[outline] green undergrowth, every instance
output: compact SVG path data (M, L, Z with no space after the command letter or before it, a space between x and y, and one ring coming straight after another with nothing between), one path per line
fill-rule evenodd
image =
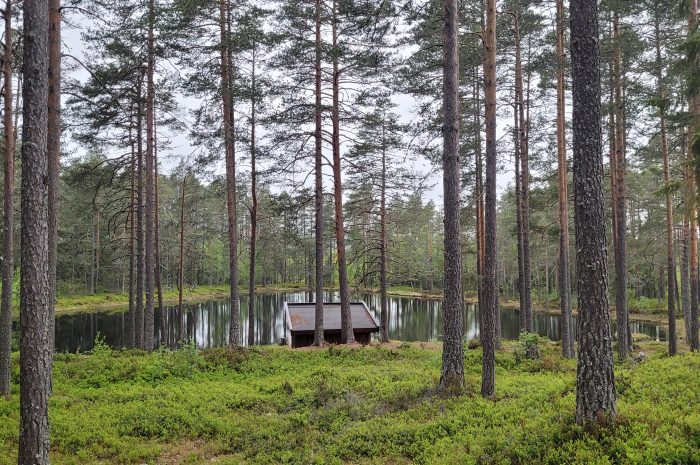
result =
M57 307L67 308L85 306L96 306L108 304L123 303L128 305L128 294L115 292L101 292L94 294L68 293L63 293L59 292L57 303ZM200 286L186 289L184 295L186 297L193 297L223 294L228 293L228 286ZM178 289L165 289L163 295L163 299L178 299Z
M55 360L51 412L53 464L134 463L313 464L700 464L700 356L686 354L669 359L654 345L646 346L647 360L617 367L619 421L613 426L587 431L573 423L575 403L575 362L561 359L557 345L538 339L538 360L517 355L527 341L505 343L497 358L497 392L494 401L479 397L481 349L466 351L466 388L459 395L442 396L437 390L441 359L440 345L401 344L388 347L342 348L333 347L319 350L294 350L278 347L233 350L226 348L198 351L189 345L177 351L162 350L149 355L136 351L114 351L99 343L91 354L58 354ZM0 399L0 465L16 463L19 400L16 389L9 399ZM18 376L16 353L14 383Z
M628 299L629 309L630 312L649 315L661 315L667 313L667 305L666 299L661 299L645 297L631 297Z
M99 292L95 294L79 293L69 287L63 289L59 288L56 306L57 313L65 313L91 311L99 311L107 309L123 310L128 304L128 294L117 292ZM219 299L223 299L229 296L230 288L226 285L204 285L185 289L183 296L186 302ZM306 289L303 284L295 283L263 287L259 288L257 292L290 292ZM176 304L178 299L178 289L164 289L163 298L166 304ZM247 287L240 285L239 292L247 292ZM15 302L15 313L18 314L18 303Z

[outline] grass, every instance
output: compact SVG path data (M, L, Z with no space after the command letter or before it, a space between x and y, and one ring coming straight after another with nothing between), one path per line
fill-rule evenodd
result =
M630 296L628 299L628 303L630 312L648 315L666 315L667 311L667 299L661 299L645 297L636 297ZM681 314L680 309L676 309L676 314Z
M650 344L643 347L650 359L637 364L631 362L615 368L620 420L613 426L589 432L573 424L575 362L561 359L556 344L540 341L541 360L523 360L518 342L506 342L497 359L497 399L483 400L479 395L481 356L479 348L465 353L467 390L459 396L445 397L436 394L441 358L439 344L397 344L381 347L292 350L285 347L269 347L250 350L213 349L199 352L189 346L174 352L164 350L149 355L135 351L118 352L98 343L92 354L58 354L55 361L51 415L53 464L163 463L272 464L628 464L700 464L700 355L687 354L669 359L663 355L663 346ZM0 399L0 465L17 463L18 397L16 390L9 399ZM15 353L15 384L18 375Z
M64 314L91 311L114 310L124 309L128 304L128 294L116 292L102 292L95 294L68 293L59 291L56 306L56 314ZM183 295L184 301L188 303L227 298L230 291L228 285L203 285L192 288L187 288ZM304 284L291 283L260 288L255 292L291 292L305 289ZM163 298L165 304L178 304L178 289L164 289ZM247 287L241 285L238 290L242 293L247 292ZM18 301L15 306L16 317L18 314Z

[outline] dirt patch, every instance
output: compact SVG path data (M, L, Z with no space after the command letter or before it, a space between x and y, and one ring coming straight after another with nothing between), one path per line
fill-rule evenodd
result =
M157 464L162 465L170 465L190 463L201 463L205 461L205 457L210 450L205 441L199 439L195 440L185 440L175 444L168 444L163 446L163 451L157 460Z

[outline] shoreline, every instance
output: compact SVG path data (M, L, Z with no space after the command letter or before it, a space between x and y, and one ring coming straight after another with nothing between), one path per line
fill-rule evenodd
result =
M71 295L58 297L56 311L57 316L81 313L106 312L120 312L128 309L128 295L119 293L107 293L94 295ZM229 288L225 286L200 286L183 295L183 304L191 304L214 300L221 300L229 297ZM395 297L416 298L434 300L442 300L442 291L416 291L405 289L389 289L386 295ZM629 312L630 321L653 323L668 327L667 316L663 313L647 313ZM311 292L308 288L301 286L285 285L256 287L255 294L265 294L295 292ZM550 301L534 302L533 309L534 313L553 315L560 315L560 309ZM171 290L163 293L163 304L169 306L178 305L178 292ZM504 309L515 310L519 309L519 302L515 300L501 300L500 305ZM472 305L477 305L476 296L465 293L465 303ZM351 292L378 293L378 289L366 288L351 289ZM238 291L243 294L248 292L248 287L240 286ZM610 306L611 319L615 319L614 307ZM331 287L324 290L337 292L337 288ZM14 309L13 317L18 317L18 309ZM572 311L574 316L579 313L575 307ZM678 328L683 330L683 325L679 324ZM677 323L683 318L676 318Z

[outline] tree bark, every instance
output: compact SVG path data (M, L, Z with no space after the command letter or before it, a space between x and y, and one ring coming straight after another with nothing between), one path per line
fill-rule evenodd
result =
M97 205L97 195L93 201L93 212L94 216L93 235L92 266L90 291L93 295L96 294L99 280L100 258L100 211Z
M520 178L518 185L520 193L519 202L517 207L520 212L520 238L521 271L519 279L520 299L520 317L521 331L532 332L531 279L531 270L529 246L529 168L527 132L526 127L528 123L525 114L525 103L522 72L521 33L521 7L518 1L515 8L515 66L516 122L516 132L515 136L516 156L520 165L518 170Z
M483 173L481 135L481 119L480 115L481 111L478 69L476 67L474 71L473 92L473 97L476 102L477 108L474 114L474 119L475 135L477 139L477 147L475 159L475 192L476 200L475 204L476 214L475 236L476 240L476 273L477 303L479 319L479 330L480 338L483 338L483 330L481 327L483 320L483 254L484 245L483 230L483 211L484 207L483 200Z
M332 60L333 66L332 95L332 119L333 133L332 137L333 155L334 201L336 222L335 227L341 308L341 343L350 344L355 342L352 320L347 271L343 204L342 193L342 179L340 145L340 124L339 79L340 75L338 59L338 37L336 11L336 1L333 0L332 13L332 24L333 56Z
M143 123L142 82L143 76L141 76L138 83L137 118L137 178L136 233L137 241L136 300L135 323L135 346L141 349L145 349L144 340L144 303L143 299L144 289L145 260L144 247L144 219L143 196L144 173L143 164Z
M459 135L459 47L458 43L459 29L458 9L456 0L444 0L445 22L443 36L443 103L444 117L442 129L443 137L443 177L444 199L444 301L443 305L444 335L440 385L443 389L464 386L464 348L463 344L464 322L462 280L460 226L460 198L461 186L460 182Z
M387 156L386 137L386 126L384 118L382 121L381 173L380 200L380 300L380 339L383 344L389 342L388 319L388 299L387 295L388 291L387 266L387 250L388 246L387 241L387 222L386 199L386 191L387 187L386 178L386 160Z
M13 122L14 130L14 134L15 144L18 137L19 127L19 118L21 111L21 100L22 92L20 91L22 88L22 79L23 75L20 71L17 76L17 88L18 90L15 94L14 119L14 124Z
M248 346L254 345L255 339L255 284L257 233L257 221L258 211L257 188L256 155L256 123L255 104L256 94L255 55L255 49L253 49L252 58L251 85L251 193L252 203L250 208L251 234L250 240L249 287L248 295L249 299L248 304Z
M485 98L486 148L485 161L486 165L484 223L484 284L483 289L484 307L482 328L484 332L482 339L483 350L482 365L482 377L481 394L485 397L493 397L495 393L495 365L496 331L495 324L498 307L497 244L496 240L497 226L497 212L496 173L497 169L496 108L496 0L486 0L486 21L484 35L485 39L486 55L484 63Z
M690 272L690 320L690 351L700 350L700 344L698 332L698 293L699 289L698 276L698 250L696 193L698 186L698 176L700 172L700 164L695 163L695 170L688 168L690 189L688 198L690 241L690 258L689 262ZM688 132L689 141L687 145L689 153L688 158L689 163L693 162L692 143L697 131L697 121L700 116L700 96L692 95L690 101L689 108L693 117ZM690 7L689 34L696 34L698 27L698 5L697 0L690 0Z
M221 62L223 111L226 165L228 229L229 243L230 297L231 301L229 335L229 345L234 346L240 345L240 328L239 317L240 313L238 293L238 265L237 261L238 251L237 216L237 203L235 164L234 114L232 90L232 51L229 43L231 14L229 0L220 0L220 18Z
M154 348L154 267L155 241L154 230L155 226L154 217L154 91L154 0L149 0L148 17L147 57L146 136L145 179L146 198L145 219L145 292L144 329L144 349L151 352Z
M515 191L516 214L517 256L518 268L517 283L518 299L520 308L519 313L519 317L520 331L524 331L526 315L523 309L523 304L525 300L524 273L524 261L522 207L522 194L521 155L520 151L521 147L519 138L520 132L519 126L520 124L518 106L519 97L517 97L518 91L516 89L516 96L514 108L514 127L513 131L514 151Z
M681 303L685 329L686 341L690 347L691 341L691 317L690 308L691 304L689 279L689 241L690 233L687 219L684 214L682 230L682 237L680 257L681 292Z
M166 315L163 310L162 279L161 243L160 238L160 217L159 213L160 209L159 194L158 157L157 135L156 106L154 101L153 108L153 151L154 155L153 159L154 163L154 244L155 264L154 277L157 294L158 310L160 317L160 342L163 346L167 344L167 334Z
M481 127L482 129L481 110L482 107L481 82L478 65L474 69L474 77L473 96L476 103L476 109L474 116L475 137L477 141L475 162L476 166L476 185L475 194L477 198L476 204L477 214L476 228L477 252L477 258L476 262L477 270L478 304L479 328L480 340L484 334L482 326L484 312L483 293L484 280L485 244L485 220L483 162ZM500 350L501 344L501 330L500 311L496 311L494 323L495 327L495 348ZM498 308L498 299L496 302L496 308ZM482 59L482 68L484 63Z
M520 331L523 331L525 326L525 313L522 306L525 300L524 273L523 227L522 214L522 191L521 184L522 180L521 169L521 151L520 128L520 113L518 107L521 101L520 96L522 92L522 78L518 79L517 74L519 72L520 64L519 24L516 18L515 24L516 26L515 35L516 49L515 84L513 112L514 122L513 134L514 154L516 221L518 276L517 281L518 299L520 308L519 317Z
M184 285L184 250L185 206L186 180L187 173L184 172L181 189L180 222L179 252L178 275L178 307L179 329L178 337L182 340L185 336L185 322L183 301Z
M619 360L624 360L629 356L630 342L628 338L627 270L627 223L625 181L626 161L624 115L624 102L622 96L622 73L621 64L619 15L614 11L613 16L613 36L614 40L613 57L613 70L615 121L615 146L616 170L615 174L616 202L616 223L615 234L617 238L615 252L616 313L618 352Z
M59 193L61 120L61 22L62 18L61 5L61 0L49 0L49 63L48 128L47 142L49 170L48 189L49 252L50 288L50 326L49 334L51 347L54 348L55 332L56 273L57 259Z
M689 249L690 303L690 347L691 351L696 351L699 349L698 340L698 325L697 321L698 313L698 260L697 256L698 252L697 223L696 215L695 200L688 202L692 207L689 216L689 239L690 245ZM692 188L692 192L696 190L694 175L691 173Z
M20 289L20 419L18 464L49 465L49 430L48 403L51 386L51 367L53 351L51 344L51 274L49 260L49 187L47 181L51 167L48 158L48 117L49 85L48 81L49 55L48 39L49 33L49 0L25 0L23 6L24 30L23 70L24 78L23 93L22 164L22 191Z
M136 317L135 300L136 258L136 227L135 223L136 211L136 206L135 202L136 196L136 156L134 142L131 136L131 127L129 133L131 152L131 165L130 188L129 225L130 234L129 247L129 315L130 327L128 337L128 347L137 347L136 343L135 332Z
M559 270L558 279L560 302L562 314L561 327L562 353L565 358L573 358L575 354L573 321L571 303L571 286L569 264L569 234L568 211L568 170L566 154L566 135L565 68L566 64L564 42L564 7L563 0L557 0L556 47L558 59L557 78L557 155L559 202Z
M322 77L321 60L321 0L315 0L315 267L315 318L314 345L322 346L324 342L324 333L323 322L324 318L323 285L324 281L323 272L324 247L323 240L323 185L322 124L322 96L321 81Z
M609 68L610 80L609 86L610 90L609 101L609 123L608 127L609 145L609 166L610 188L611 228L613 251L617 250L617 199L616 176L617 171L616 142L616 122L614 98L614 73L612 63Z
M14 165L15 143L13 122L12 93L12 19L11 0L7 0L3 14L4 18L5 36L2 71L4 80L3 95L4 167L4 189L3 208L4 216L2 278L2 293L0 307L0 395L6 396L10 394L11 386L11 355L12 333L12 298L14 275L14 210L13 206L14 192Z
M676 283L676 267L674 249L674 228L672 195L670 189L670 167L665 105L666 93L663 79L664 75L661 48L661 39L659 13L659 0L655 2L654 20L656 61L657 95L662 99L659 114L659 118L665 187L667 243L668 290L667 294L668 302L668 317L669 333L668 337L669 347L669 355L675 355L677 351L676 320L675 313Z
M616 407L608 299L607 254L605 237L601 125L600 102L601 89L600 76L600 57L598 29L598 0L570 0L571 51L572 70L575 221L579 307L579 349L577 369L576 400L576 419L578 423L599 422L607 415L615 417Z

